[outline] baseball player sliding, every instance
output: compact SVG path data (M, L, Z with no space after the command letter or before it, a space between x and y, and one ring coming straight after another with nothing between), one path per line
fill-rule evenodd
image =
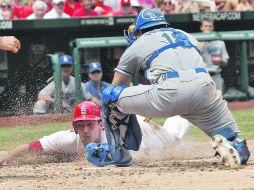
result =
M14 53L17 53L21 47L20 41L15 37L13 36L4 36L0 37L0 49L10 51Z
M68 130L64 131L60 131L44 137L28 144L18 146L17 148L9 152L7 155L0 158L0 166L10 164L10 161L15 160L16 157L23 155L30 152L53 153L66 153L82 155L84 152L84 146L91 142L102 143L107 143L104 129L103 124L101 121L101 114L100 109L94 102L85 101L80 103L75 107L73 120L72 121L72 128ZM142 152L148 152L156 148L158 151L162 152L171 145L177 142L182 138L186 131L189 126L188 121L182 118L178 117L169 118L166 125L163 126L163 128L154 123L145 123L142 118L143 117L138 117L139 121L139 124L141 127L143 135L143 141L141 145ZM176 129L173 132L172 129ZM137 153L136 156L140 156ZM156 136L153 134L156 133Z
M108 144L102 144L92 143L86 146L86 150L88 153L88 160L92 163L98 166L113 165L131 165L132 161L132 157L128 150L139 150L142 137L139 125L134 114L141 115L148 118L155 117L168 117L179 115L191 122L212 138L212 143L213 147L222 158L226 166L236 167L245 163L249 160L250 153L247 147L246 141L242 136L239 128L229 110L226 102L216 91L215 85L206 69L206 65L201 57L197 40L189 34L179 29L170 28L162 13L158 9L142 9L136 18L133 25L128 32L126 36L130 44L120 59L118 66L115 69L114 77L111 86L107 87L102 93L103 109L103 116ZM129 86L132 79L141 69L146 70L145 75L150 81L152 85Z

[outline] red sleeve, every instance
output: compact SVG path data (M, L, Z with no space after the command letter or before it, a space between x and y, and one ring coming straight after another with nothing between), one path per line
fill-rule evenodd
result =
M43 148L39 140L35 141L29 144L29 147L28 147L30 151L42 151L43 149Z

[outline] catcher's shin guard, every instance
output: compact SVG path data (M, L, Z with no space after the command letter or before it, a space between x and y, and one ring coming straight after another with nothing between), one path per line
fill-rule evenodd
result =
M237 134L230 128L226 127L219 130L213 135L212 141L212 145L213 147L216 151L222 158L225 165L232 167L236 167L243 164L246 164L250 156L250 153L248 149L247 144L245 139L237 139Z

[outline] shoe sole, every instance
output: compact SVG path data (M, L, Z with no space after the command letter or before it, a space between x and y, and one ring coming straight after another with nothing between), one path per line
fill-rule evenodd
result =
M228 142L223 136L219 135L215 135L212 139L212 141L211 143L214 150L218 152L222 158L222 162L225 166L233 168L236 168L240 166L240 164L241 166L240 157L236 149L228 143Z

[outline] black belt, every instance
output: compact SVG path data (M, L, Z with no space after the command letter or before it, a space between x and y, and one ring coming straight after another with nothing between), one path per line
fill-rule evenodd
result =
M219 73L209 71L207 72L211 75L209 76L213 76Z
M171 78L179 78L179 73L176 71L169 71L169 72L162 74L162 79L165 80ZM206 69L202 68L195 68L195 72L198 73L202 73L200 72L207 73Z

